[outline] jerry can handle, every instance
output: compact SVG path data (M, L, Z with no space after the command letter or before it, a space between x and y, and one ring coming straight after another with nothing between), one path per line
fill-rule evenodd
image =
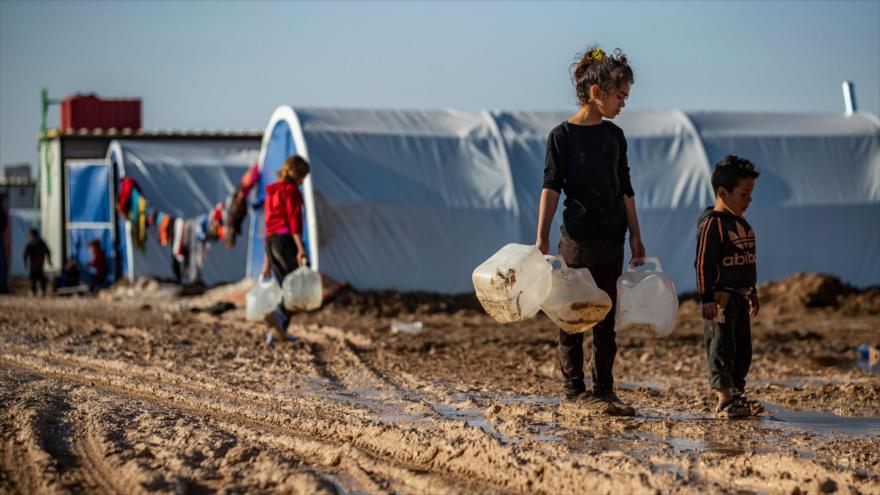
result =
M568 269L567 265L562 257L563 256L559 256L545 255L544 258L551 266L551 268L552 268L554 261L558 261L561 265L561 269Z
M653 264L655 267L655 269L651 271L659 272L663 271L660 261L657 257L646 257L642 258L633 258L627 266L627 272L631 272L635 271L635 267L633 264L634 261L641 260L644 265Z

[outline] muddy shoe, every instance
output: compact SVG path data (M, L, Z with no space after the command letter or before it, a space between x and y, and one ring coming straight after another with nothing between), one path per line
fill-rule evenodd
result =
M266 337L266 344L271 345L277 341L285 341L286 337L287 317L277 308L265 316L264 321L271 327Z
M751 410L733 396L732 398L727 399L718 405L715 410L715 417L718 419L730 419L746 417L751 415Z
M609 410L608 415L617 416L635 416L635 411L633 407L625 403L613 392L607 392L596 396L601 400L605 401L609 406Z
M584 392L571 396L568 395L563 397L560 402L560 412L565 416L582 417L607 415L611 415L611 407L609 403L599 398L588 392Z

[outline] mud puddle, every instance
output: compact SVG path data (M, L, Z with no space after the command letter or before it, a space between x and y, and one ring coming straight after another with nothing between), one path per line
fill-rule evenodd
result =
M781 406L764 402L765 412L761 419L764 425L772 427L791 427L801 430L805 430L825 434L836 434L880 436L880 417L848 417L840 416L831 412L801 411L795 411L787 409Z

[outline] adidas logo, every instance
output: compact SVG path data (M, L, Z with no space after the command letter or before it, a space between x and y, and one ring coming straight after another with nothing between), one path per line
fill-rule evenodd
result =
M723 257L722 262L723 266L727 267L736 266L741 266L749 264L756 264L756 254L753 252L747 252L743 254L736 253L732 256Z
M744 250L754 248L755 244L755 237L753 232L750 228L747 232L741 223L737 223L737 232L728 231L728 236L737 249Z

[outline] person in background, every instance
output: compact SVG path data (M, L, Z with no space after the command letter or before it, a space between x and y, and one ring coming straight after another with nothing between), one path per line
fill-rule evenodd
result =
M80 284L81 271L79 265L74 258L68 259L64 269L62 271L55 279L53 283L54 287L56 290L67 287L74 287Z
M278 181L266 186L265 213L265 252L262 273L262 278L267 278L274 274L279 285L286 276L297 268L308 263L306 251L302 238L303 230L303 221L302 217L303 201L299 188L311 170L305 158L295 155L287 158L278 173ZM277 340L296 340L286 333L291 314L280 303L277 308L266 316L266 321L271 327L266 338L268 345Z
M29 234L29 241L23 253L23 259L25 267L29 268L30 292L31 296L35 296L38 294L37 290L39 287L39 295L45 296L45 290L47 282L46 276L44 270L44 263L48 263L51 267L50 250L38 233L36 229L30 229Z
M93 239L88 243L88 247L91 258L86 267L86 277L91 291L96 291L103 287L106 281L108 266L107 260L99 239Z

